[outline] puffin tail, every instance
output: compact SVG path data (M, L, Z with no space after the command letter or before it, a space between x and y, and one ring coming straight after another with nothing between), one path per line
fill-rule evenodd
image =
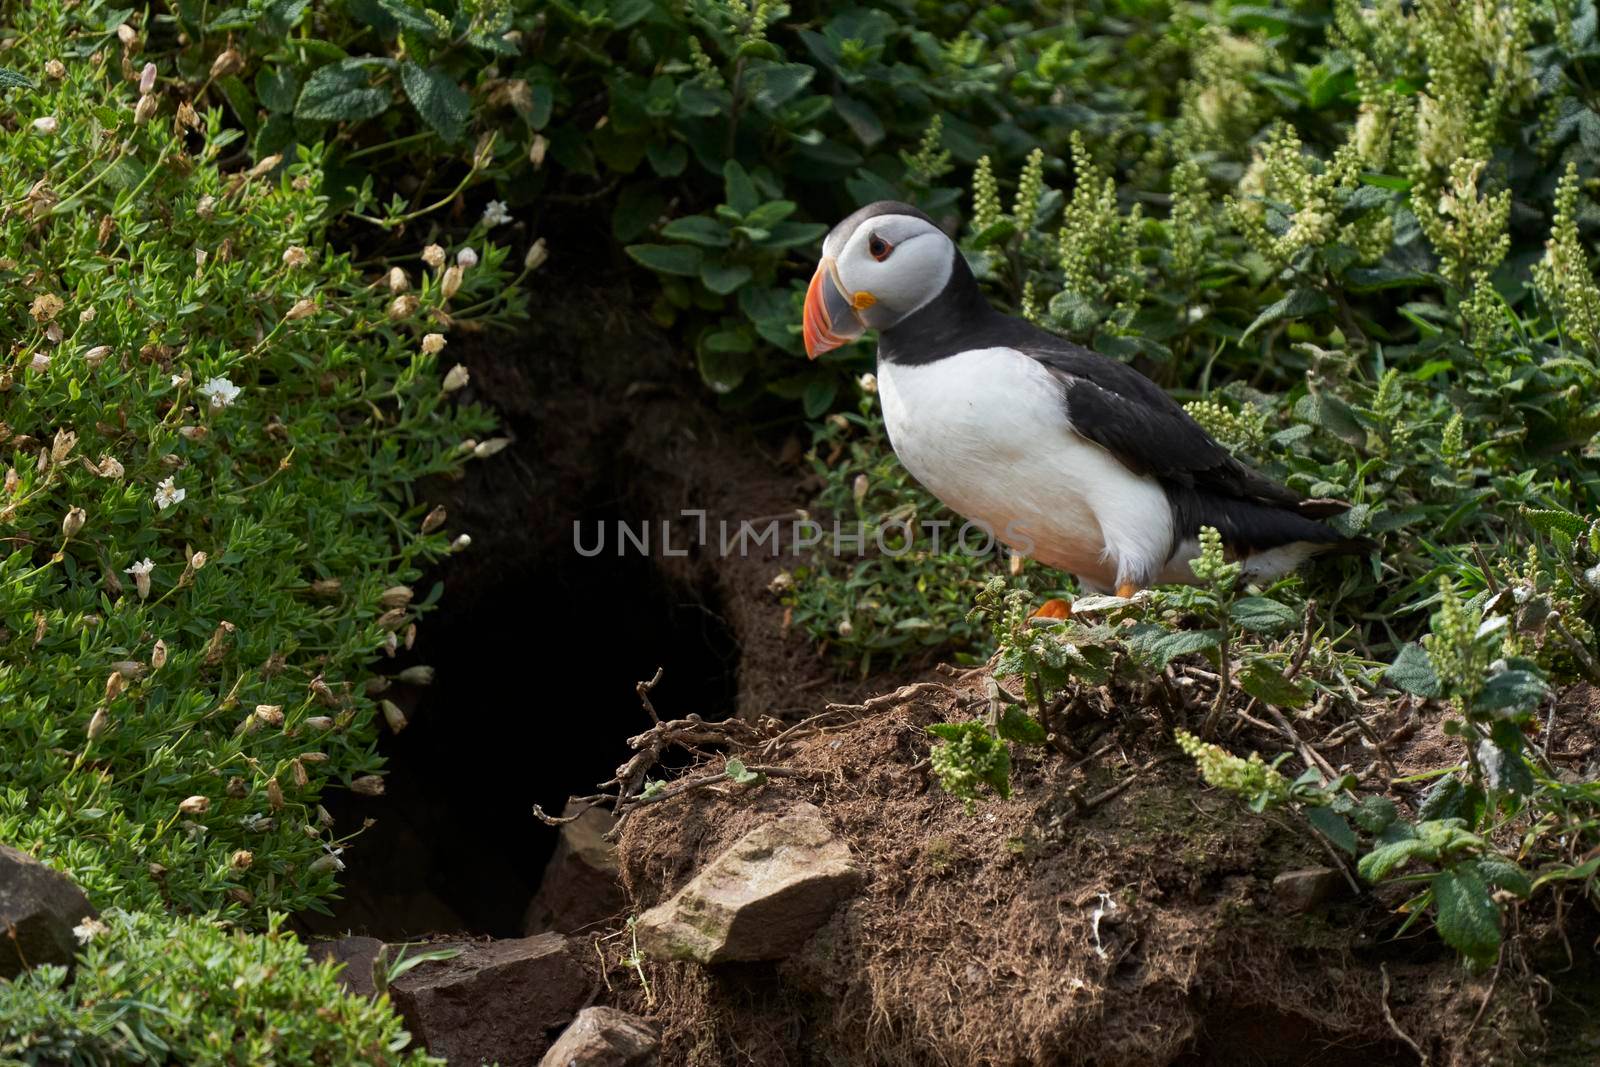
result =
M1325 498L1302 500L1290 505L1216 495L1190 489L1176 494L1173 499L1177 528L1183 537L1194 537L1202 526L1211 526L1220 531L1225 546L1241 557L1294 545L1304 545L1314 554L1368 554L1377 549L1371 538L1350 538L1333 529L1324 520L1348 511L1350 504Z

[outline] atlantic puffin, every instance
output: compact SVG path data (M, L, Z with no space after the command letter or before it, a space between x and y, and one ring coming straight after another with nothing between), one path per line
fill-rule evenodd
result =
M901 202L879 201L859 209L830 230L804 302L803 337L811 360L874 329L878 334L877 388L890 441L904 467L946 505L1022 555L1070 573L1090 592L1130 596L1154 584L1196 582L1190 563L1199 553L1199 529L1214 526L1248 581L1267 582L1288 573L1316 554L1360 547L1321 521L1348 508L1338 501L1308 499L1239 462L1158 386L1135 369L991 307L956 244L924 212Z

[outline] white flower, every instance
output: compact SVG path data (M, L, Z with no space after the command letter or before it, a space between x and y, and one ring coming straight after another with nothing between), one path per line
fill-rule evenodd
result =
M1482 739L1479 744L1477 751L1478 760L1485 782L1492 791L1502 788L1503 776L1503 751L1489 739Z
M73 927L73 932L79 944L87 944L98 936L111 933L109 926L97 918L91 916L84 918L81 923Z
M241 389L235 385L226 377L214 377L209 379L200 386L198 392L209 399L211 406L215 409L227 407L240 395Z
M184 384L185 378L183 374L175 374L171 376L170 383L173 388L176 388Z
M875 394L878 389L878 383L875 375L869 372L861 375L858 380L858 385L863 392L870 394Z
M59 128L59 124L58 119L54 116L43 116L33 120L32 126L38 133L46 135L52 135L56 133Z
M477 265L479 261L479 257L475 250L469 246L462 249L458 252L456 259L457 264L464 270L468 270Z
M155 565L148 556L125 569L125 573L135 576L147 576L152 572Z
M482 220L486 227L490 228L511 222L512 218L505 203L497 200L491 200L485 207Z
M151 93L154 89L158 71L155 64L151 62L145 65L141 72L139 83L139 90L142 95Z
M436 355L443 350L447 343L447 339L442 334L436 333L429 333L422 338L421 347L422 352L427 355Z
M183 501L186 495L186 490L175 487L175 478L170 476L160 483L153 498L159 509L164 510Z

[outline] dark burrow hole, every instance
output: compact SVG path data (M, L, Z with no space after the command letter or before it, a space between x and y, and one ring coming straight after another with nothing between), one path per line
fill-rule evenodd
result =
M1172 1067L1368 1067L1375 1064L1399 1064L1417 1061L1415 1054L1397 1040L1331 1031L1302 1016L1268 1004L1229 1004L1213 1007L1194 1049L1173 1062Z
M302 916L309 933L329 935L353 932L393 940L445 931L505 937L524 935L524 915L556 843L556 831L531 815L533 803L557 815L569 796L591 794L629 755L626 738L649 727L634 685L665 668L651 699L662 717L726 718L735 708L738 650L731 633L708 594L663 576L652 559L637 553L582 558L567 541L545 538L544 545L565 545L540 559L518 558L479 571L464 585L444 570L448 591L437 611L424 617L415 650L400 661L434 666L435 682L426 689L388 694L406 705L410 724L397 736L385 730L379 745L388 762L385 796L369 799L334 790L324 800L341 834L374 820L345 853L342 899L331 902L333 916ZM584 529L638 519L604 504L583 512Z

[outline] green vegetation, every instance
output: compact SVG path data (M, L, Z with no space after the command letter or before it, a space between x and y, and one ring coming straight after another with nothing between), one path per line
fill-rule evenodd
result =
M260 935L231 932L211 921L114 910L84 926L85 943L70 983L61 967L40 966L0 986L0 1060L8 1064L133 1064L294 1063L443 1064L443 1060L405 1051L410 1039L384 997L376 1000L344 992L335 979L335 964L311 962L302 943L273 923Z

